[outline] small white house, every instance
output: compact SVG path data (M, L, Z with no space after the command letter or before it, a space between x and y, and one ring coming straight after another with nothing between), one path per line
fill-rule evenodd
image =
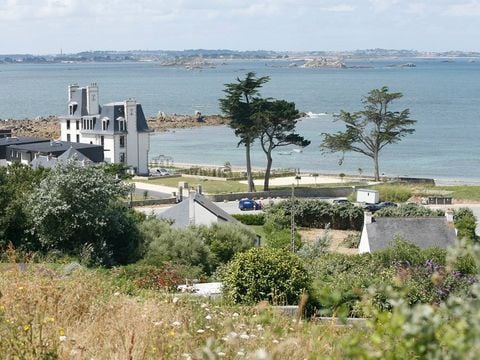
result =
M453 223L453 217L448 212L446 217L386 217L374 218L371 213L365 212L365 219L359 246L359 253L369 253L388 248L397 237L410 242L422 248L433 247L433 246L445 248L454 244L457 238L455 229Z
M104 157L106 163L122 163L133 168L136 174L148 174L149 130L141 104L131 99L119 102L113 102L100 106L99 99L99 91L96 83L85 87L74 85L68 86L68 93L67 116L60 117L61 135L61 140L81 143L101 145L104 149Z

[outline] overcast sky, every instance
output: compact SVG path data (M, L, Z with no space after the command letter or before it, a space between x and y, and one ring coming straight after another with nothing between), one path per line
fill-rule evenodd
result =
M480 0L257 0L0 0L0 53L27 53L42 54L63 52L68 53L89 50L169 49L178 50L195 48L249 50L261 49L270 50L344 50L374 48L408 49L442 51L449 50L467 50L480 51Z

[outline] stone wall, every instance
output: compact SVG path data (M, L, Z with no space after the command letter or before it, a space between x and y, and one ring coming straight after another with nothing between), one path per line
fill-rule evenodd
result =
M276 197L285 198L291 197L291 189L284 189L282 190L277 190L253 192L234 193L224 194L216 194L204 195L213 202L234 201L244 198L255 198L255 199ZM300 198L335 197L347 197L352 193L353 189L352 187L340 187L336 188L305 188L295 189L294 196Z

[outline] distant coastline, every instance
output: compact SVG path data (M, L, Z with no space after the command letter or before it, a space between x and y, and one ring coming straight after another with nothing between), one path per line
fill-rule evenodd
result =
M36 119L30 119L0 120L0 130L6 129L11 130L13 136L25 136L38 137L50 139L58 139L60 136L60 127L58 117L53 115L46 117L40 117ZM149 128L155 132L159 132L166 131L170 129L191 128L203 126L211 126L228 124L228 119L220 115L209 115L205 116L198 114L193 116L189 115L169 114L159 114L158 116L149 118L148 121Z

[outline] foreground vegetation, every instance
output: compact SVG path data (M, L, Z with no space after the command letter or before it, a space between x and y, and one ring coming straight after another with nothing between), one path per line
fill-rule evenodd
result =
M191 226L183 229L172 228L170 223L147 217L125 207L121 201L130 188L102 167L81 168L66 164L52 170L35 170L18 165L0 169L0 275L0 353L7 358L37 359L76 358L127 358L138 359L161 358L360 358L464 358L478 350L480 295L478 282L480 251L474 230L476 220L470 210L459 210L454 217L461 239L450 251L436 248L421 249L398 238L390 249L375 253L351 256L329 253L329 229L359 229L363 216L361 209L351 204L336 205L318 201L287 201L274 205L263 215L241 215L239 219L263 230L264 247L255 247L256 235L246 227L238 225ZM177 286L187 280L222 281L223 297L213 301L178 294ZM319 315L368 318L359 327L338 327L313 321ZM324 232L312 242L304 242L296 231L292 243L290 224L291 210L295 210L295 226L325 228ZM284 317L274 312L272 305L299 305L299 317ZM433 216L439 214L416 207L398 207L396 215Z

